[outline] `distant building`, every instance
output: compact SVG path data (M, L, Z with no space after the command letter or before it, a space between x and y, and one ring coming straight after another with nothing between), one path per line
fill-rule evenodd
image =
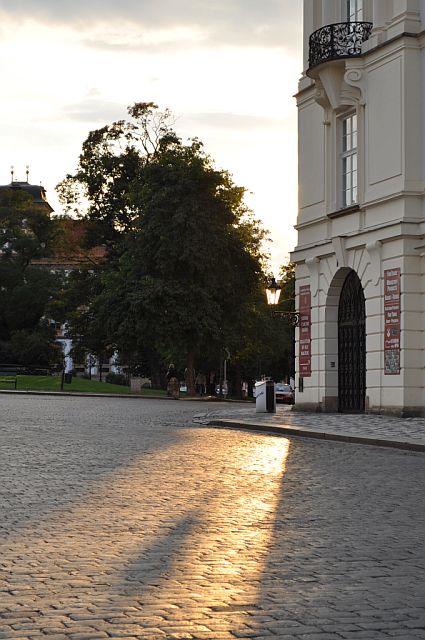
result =
M28 181L24 182L13 181L9 184L5 185L0 185L0 190L4 190L9 189L22 191L29 194L32 197L34 205L41 207L47 211L49 215L54 211L48 202L46 196L46 192L43 186L39 185L31 185Z
M106 254L105 248L100 246L87 250L82 248L82 241L86 228L85 221L69 219L64 222L64 231L67 237L67 241L59 244L54 254L50 256L32 260L31 265L52 271L68 273L75 269L83 267L89 268L103 260ZM17 190L22 191L30 195L35 206L43 208L48 216L54 211L47 200L46 191L42 185L33 185L28 182L28 168L27 170L27 181L23 182L14 180L12 170L12 182L5 185L0 185L0 190ZM67 324L56 324L56 339L62 346L64 356L66 373L75 369L71 355L72 341L67 335ZM88 363L76 367L81 374L85 372L94 377L99 376L98 365L94 357L88 356ZM108 363L102 363L102 373L121 372L120 368L116 364L118 354L114 354Z
M296 266L297 305L301 312L301 325L297 332L297 407L301 409L349 412L383 412L401 415L425 415L425 50L425 0L304 0L304 61L297 99L299 114L299 185L298 244L291 256Z
M32 265L48 268L53 271L63 272L68 273L75 269L84 267L89 268L98 264L106 257L106 248L103 246L96 246L89 249L84 248L84 238L87 230L87 226L84 220L80 220L68 218L62 221L63 234L63 242L58 242L53 255L33 260Z

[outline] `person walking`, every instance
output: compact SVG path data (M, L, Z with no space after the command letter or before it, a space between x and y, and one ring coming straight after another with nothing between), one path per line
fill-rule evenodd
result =
M196 391L201 397L205 395L206 391L206 375L202 372L200 371L197 375L195 380L196 390Z
M177 399L179 398L180 386L177 371L174 364L172 362L169 366L166 376L167 380L167 396Z

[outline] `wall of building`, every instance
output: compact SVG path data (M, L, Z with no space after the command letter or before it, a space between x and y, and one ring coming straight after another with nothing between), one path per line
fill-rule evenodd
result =
M366 301L366 410L404 414L425 412L424 260L425 254L425 161L425 34L425 0L372 0L365 2L365 19L374 20L372 35L364 45L362 56L327 63L307 72L309 34L322 26L341 21L343 3L338 0L305 0L304 5L304 72L300 81L297 101L299 112L299 190L298 243L291 257L296 262L297 293L302 286L310 285L312 298L311 321L311 353L312 375L304 379L304 392L297 391L297 408L336 410L338 401L338 301L345 277L352 268L361 280ZM341 203L339 180L339 131L341 114L357 112L359 173L358 206L345 210ZM384 371L384 270L398 268L401 273L400 320L401 324L400 375L386 375Z

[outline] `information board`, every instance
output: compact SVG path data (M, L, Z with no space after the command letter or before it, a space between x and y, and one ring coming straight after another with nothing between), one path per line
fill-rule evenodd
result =
M400 374L400 307L400 289L401 273L400 268L384 270L384 369L384 375L396 375Z
M299 376L303 378L311 376L311 294L310 285L300 286L299 293Z

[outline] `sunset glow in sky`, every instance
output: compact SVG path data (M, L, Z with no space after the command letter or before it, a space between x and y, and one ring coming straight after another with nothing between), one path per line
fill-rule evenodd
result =
M183 139L196 136L204 142L206 150L214 159L217 167L230 170L236 183L249 189L248 203L275 239L270 249L274 270L288 259L288 254L296 242L295 224L297 205L297 143L295 94L301 69L302 0L139 0L75 0L71 3L61 3L56 0L17 0L7 4L0 0L0 53L2 64L2 100L0 104L0 184L10 183L10 165L15 166L15 180L25 180L25 166L30 165L29 182L44 184L50 203L58 214L61 210L55 191L56 184L75 169L82 144L89 131L126 116L126 106L142 101L155 101L162 109L169 107L176 117L176 130Z

